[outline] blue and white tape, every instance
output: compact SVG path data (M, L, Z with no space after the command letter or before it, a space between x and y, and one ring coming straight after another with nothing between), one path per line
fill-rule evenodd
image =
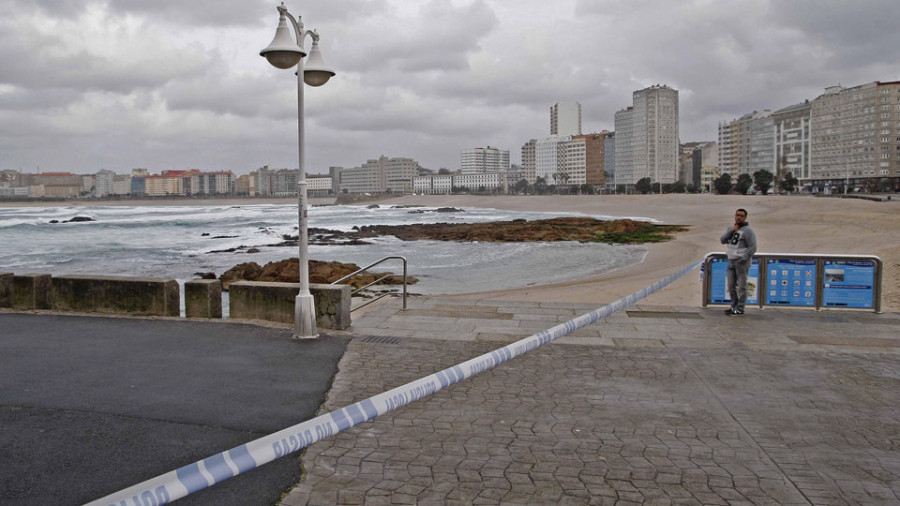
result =
M85 506L160 506L184 497L302 449L314 443L432 394L444 388L476 375L600 320L659 290L683 276L698 266L699 261L629 296L556 326L475 358L345 407L333 411L151 479L92 502Z

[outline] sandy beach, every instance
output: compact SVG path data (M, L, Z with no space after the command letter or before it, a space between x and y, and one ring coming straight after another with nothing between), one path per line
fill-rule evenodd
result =
M760 253L815 253L877 255L884 263L882 310L900 312L900 236L894 220L900 210L900 200L877 202L853 199L821 198L809 196L743 196L671 195L552 196L426 196L412 195L372 201L384 205L411 205L490 208L521 211L566 212L623 217L646 217L667 224L688 226L689 231L676 234L673 241L646 245L648 252L643 262L592 278L557 284L479 293L477 298L504 300L574 302L604 304L633 293L702 258L707 253L725 250L718 239L731 222L734 210L741 206L749 211L748 220L757 233ZM169 199L102 201L70 201L54 203L0 203L7 206L46 206L147 205L202 206L280 204L291 204L297 201L290 198L223 198L219 199ZM695 306L701 303L700 273L696 271L644 300L647 305ZM310 205L326 205L334 202L334 198L312 198Z
M883 202L804 196L723 196L670 195L590 196L405 196L383 201L390 204L467 207L488 207L508 210L574 212L596 215L652 218L662 223L689 226L689 231L676 234L673 241L646 245L648 252L644 262L588 279L558 284L481 293L479 298L504 300L578 302L605 304L635 292L702 258L706 253L725 251L718 239L732 222L734 210L741 206L749 211L748 221L757 233L760 253L815 253L877 255L884 263L882 310L900 312L900 236L895 221L900 205L896 200ZM702 302L698 270L644 300L647 305L696 306Z

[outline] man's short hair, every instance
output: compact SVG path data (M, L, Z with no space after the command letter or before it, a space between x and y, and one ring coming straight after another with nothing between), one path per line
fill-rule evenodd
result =
M742 208L738 208L736 212L743 212L746 218L749 214L745 209Z

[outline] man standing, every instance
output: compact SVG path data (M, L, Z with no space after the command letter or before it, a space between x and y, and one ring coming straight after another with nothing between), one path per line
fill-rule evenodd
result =
M752 259L757 249L757 243L756 236L746 220L748 214L745 209L737 209L735 216L735 223L727 229L725 233L720 239L721 243L727 245L726 249L728 258L727 277L727 285L732 306L724 312L730 316L743 315L748 292L748 274Z

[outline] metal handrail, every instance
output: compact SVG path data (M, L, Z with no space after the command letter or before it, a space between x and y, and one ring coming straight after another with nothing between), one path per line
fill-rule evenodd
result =
M332 284L338 284L350 278L384 262L389 260L398 259L402 261L403 267L403 273L402 310L407 310L407 261L405 257L401 256L387 256L367 266L361 268L331 283ZM351 296L379 282L392 275L388 274L379 278L372 282L351 292ZM352 309L351 312L355 310L363 307L389 295L389 293L385 293L366 303Z

